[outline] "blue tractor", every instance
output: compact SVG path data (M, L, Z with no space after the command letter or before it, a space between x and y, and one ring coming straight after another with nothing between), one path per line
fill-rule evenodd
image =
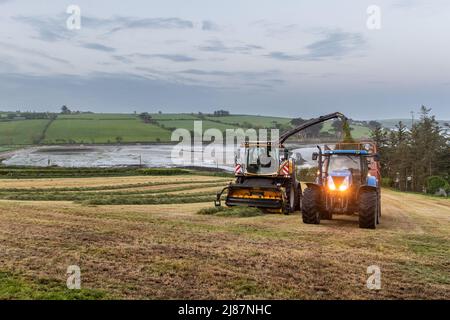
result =
M313 160L318 162L318 173L315 183L307 183L307 187L304 191L302 199L302 218L304 223L311 224L319 224L321 220L332 219L334 214L349 214L358 213L359 219L359 228L375 229L381 218L380 191L380 173L379 156L374 142L360 142L358 143L337 143L333 148L325 146L324 150L318 146L319 152L313 153Z

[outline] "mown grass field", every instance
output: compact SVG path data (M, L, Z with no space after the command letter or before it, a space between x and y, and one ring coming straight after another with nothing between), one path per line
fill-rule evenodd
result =
M211 208L214 195L231 178L194 174L185 175L1 180L0 187L0 298L79 299L127 298L134 299L179 298L196 299L241 298L286 299L431 299L450 299L450 200L384 190L382 198L383 213L381 225L375 230L365 230L357 228L357 217L337 216L335 220L325 221L320 225L304 225L298 212L288 216L273 214L241 217L233 214L197 214L200 209ZM82 291L66 290L66 271L68 265L80 265ZM379 265L382 273L381 290L373 291L366 288L367 268L371 265Z
M358 139L365 138L369 138L370 136L370 132L371 130L367 127L366 127L359 125L353 124L349 127L351 127L351 133L353 137L353 138ZM332 123L331 121L327 121L323 123L323 126L321 130L323 132L327 132L331 133L335 132L333 130Z
M153 124L146 124L136 117L132 118L128 116L111 118L111 115L105 115L103 119L98 117L90 118L78 118L78 115L73 115L72 118L68 117L58 118L51 124L46 133L44 143L52 144L53 143L69 143L73 141L77 143L116 143L119 138L120 142L142 142L169 141L171 133L170 131L159 127Z
M34 120L26 120L8 121L4 121L0 122L0 145L23 145L34 144L40 138L45 127L49 120L45 119L38 119Z

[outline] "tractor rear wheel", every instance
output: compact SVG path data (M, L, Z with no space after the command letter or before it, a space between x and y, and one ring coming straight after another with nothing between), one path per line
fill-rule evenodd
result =
M375 229L376 227L379 212L378 207L378 196L376 191L365 191L360 194L359 205L359 227L369 229Z
M378 210L377 215L377 224L379 224L381 219L381 197L379 189L378 191L378 201L377 199L378 203L377 206Z
M309 224L320 224L320 190L317 188L311 188L309 187L305 189L302 199L302 218L304 223Z

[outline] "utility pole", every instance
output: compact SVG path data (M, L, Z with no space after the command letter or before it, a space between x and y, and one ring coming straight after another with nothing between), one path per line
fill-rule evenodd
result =
M414 111L410 111L411 115L411 130L414 124Z

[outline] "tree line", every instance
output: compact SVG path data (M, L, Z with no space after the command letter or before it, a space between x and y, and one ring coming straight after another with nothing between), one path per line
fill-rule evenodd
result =
M409 191L435 193L443 190L450 193L450 153L449 130L448 124L444 127L440 126L429 108L422 106L420 110L420 118L414 123L410 129L400 120L393 130L387 130L378 125L373 128L371 132L372 139L377 143L379 152L381 157L381 164L383 180L383 185L397 188L403 191Z

